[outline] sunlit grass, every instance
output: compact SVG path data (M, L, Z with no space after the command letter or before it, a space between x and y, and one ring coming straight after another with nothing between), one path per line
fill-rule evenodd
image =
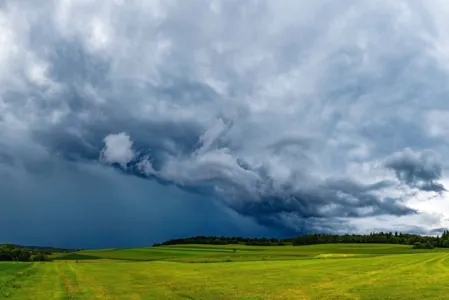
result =
M83 251L78 255L91 256L96 260L72 260L68 258L52 263L25 264L7 263L0 264L0 282L27 268L36 270L31 276L19 278L20 286L9 295L9 299L447 299L449 288L446 284L449 280L449 253L445 250L413 250L408 246L399 245L353 244L337 244L331 245L266 247L246 246L212 246L190 245L134 249L111 249L103 251Z

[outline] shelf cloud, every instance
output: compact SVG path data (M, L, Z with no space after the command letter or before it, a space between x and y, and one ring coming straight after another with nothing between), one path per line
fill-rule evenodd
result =
M135 178L168 190L181 190L180 198L204 198L218 206L214 214L249 220L273 232L355 232L389 228L432 233L436 229L446 227L449 210L446 193L445 158L449 152L447 144L449 108L447 82L449 73L447 4L443 1L421 2L400 0L371 3L358 1L201 1L112 1L67 0L63 1L5 1L0 4L0 119L0 173L17 183L27 176L49 176L49 172L70 166L87 165ZM164 201L149 200L152 207L164 207ZM59 198L59 192L50 192L41 199ZM21 197L17 189L8 199L12 202ZM199 201L192 202L192 210L201 211ZM97 193L93 184L86 193ZM70 178L83 175L77 170Z

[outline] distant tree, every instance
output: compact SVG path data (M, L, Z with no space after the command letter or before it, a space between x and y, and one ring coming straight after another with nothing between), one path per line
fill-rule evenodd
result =
M400 240L401 241L397 236L396 234L395 236L391 237L390 242L393 244L400 244Z
M441 246L444 248L449 248L449 239L447 239L443 241Z
M319 233L303 235L291 238L282 239L270 238L256 238L212 236L197 236L170 240L157 244L152 245L155 247L165 245L188 244L213 244L217 245L234 244L240 244L260 246L271 246L292 245L296 246L317 244L340 243L380 243L399 244L412 245L424 249L430 249L434 247L445 247L449 248L449 231L444 231L441 236L424 236L413 234L407 234L396 232L372 232L366 235L348 234L340 235ZM0 251L0 256L3 254Z
M418 242L414 243L413 248L414 249L433 249L435 248L433 244L432 244L428 241L424 242Z
M39 252L33 256L33 260L31 261L51 261L50 257L48 256L43 252Z
M10 244L6 245L0 245L0 261L17 261L15 262L24 261L49 261L51 260L47 253L52 253L47 250L41 249L43 250L38 250L35 248L31 249L20 246L16 246Z

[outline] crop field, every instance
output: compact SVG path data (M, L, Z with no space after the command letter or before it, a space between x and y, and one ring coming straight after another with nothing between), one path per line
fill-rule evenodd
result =
M0 299L184 299L449 299L449 251L441 249L429 250L412 250L410 246L381 244L329 244L308 246L269 246L265 247L236 245L218 246L196 245L185 245L132 249L109 249L85 251L57 256L53 262L31 263L0 263Z

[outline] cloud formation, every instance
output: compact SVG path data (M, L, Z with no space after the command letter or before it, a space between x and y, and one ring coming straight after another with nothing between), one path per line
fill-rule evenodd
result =
M385 180L369 184L363 184L354 179L347 178L330 178L323 180L319 178L310 178L308 174L299 174L292 178L292 176L281 177L273 174L265 164L258 168L244 162L244 158L233 157L231 150L226 147L218 149L209 147L213 142L212 136L221 136L216 132L222 132L214 127L199 138L198 146L190 155L184 158L169 158L162 161L156 161L147 154L127 166L122 164L122 170L149 178L156 178L176 185L181 188L205 193L223 200L228 206L243 215L255 217L261 224L281 226L300 232L317 230L316 223L320 224L339 219L339 223L345 223L348 219L387 215L400 216L417 213L414 209L407 207L400 198L383 195L382 191L392 188L394 182ZM128 137L124 133L108 136L105 141L119 137L126 137L126 146L132 145ZM111 146L106 143L103 153ZM218 128L222 129L226 127L221 122ZM155 169L152 165L156 162L159 167ZM435 183L427 181L426 186ZM129 152L133 154L133 150L128 148ZM286 168L287 173L292 170Z
M166 186L175 186L195 195L205 195L242 215L253 218L262 224L296 231L355 231L385 217L392 226L407 228L419 222L424 231L445 226L445 214L423 218L431 213L415 205L417 190L422 203L437 193L444 202L444 164L438 159L449 153L445 116L449 113L446 82L449 78L447 15L449 8L444 1L421 2L402 0L371 3L356 1L243 1L111 1L68 0L59 2L7 1L0 5L0 65L0 162L7 173L20 167L32 172L41 171L56 158L74 163L111 164L126 173L150 179Z
M386 159L385 164L386 167L394 171L398 180L413 188L417 188L426 191L442 192L446 190L444 186L436 181L442 179L443 166L437 153L431 150L426 150L417 153L406 147L402 152L397 152Z
M100 160L110 164L119 163L124 169L126 166L133 158L135 154L132 148L132 143L129 137L126 133L120 133L118 134L113 134L109 135L104 138L105 147L103 149L100 154Z

